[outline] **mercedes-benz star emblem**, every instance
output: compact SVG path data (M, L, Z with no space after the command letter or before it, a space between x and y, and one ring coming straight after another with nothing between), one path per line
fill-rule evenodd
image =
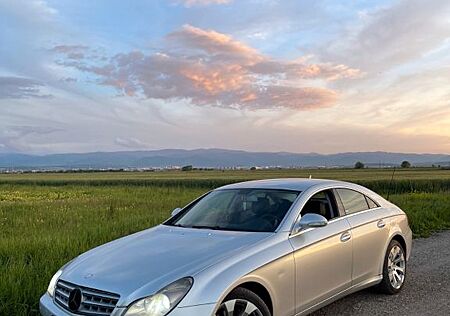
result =
M80 307L82 302L82 293L81 289L77 288L75 288L69 293L68 304L69 309L73 312L77 312Z

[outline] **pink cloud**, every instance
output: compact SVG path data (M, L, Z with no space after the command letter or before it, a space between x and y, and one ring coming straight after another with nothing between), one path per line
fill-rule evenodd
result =
M87 61L77 61L70 57L71 52L65 52L68 59L63 63L67 66L72 66L97 76L101 84L113 87L129 96L139 95L149 98L169 100L186 99L197 105L205 105L236 108L258 109L263 108L287 108L301 110L309 110L331 106L338 97L337 92L325 87L328 81L359 77L361 72L343 65L307 63L305 59L287 60L278 60L265 55L253 48L224 34L211 30L204 30L186 24L181 30L168 34L164 49L157 53L148 54L138 51L116 55L103 65L91 64Z

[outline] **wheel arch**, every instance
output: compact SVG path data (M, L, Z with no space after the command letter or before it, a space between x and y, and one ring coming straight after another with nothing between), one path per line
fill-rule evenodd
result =
M250 291L251 291L260 297L266 304L272 316L273 314L273 304L271 296L268 290L265 286L258 282L254 281L248 281L235 286L228 294L228 295L232 292L238 288L244 288Z
M406 241L404 237L401 234L397 233L393 235L390 242L389 241L389 245L391 241L395 240L400 243L403 248L405 252L405 257L407 257L408 252L409 254L409 249L407 247Z

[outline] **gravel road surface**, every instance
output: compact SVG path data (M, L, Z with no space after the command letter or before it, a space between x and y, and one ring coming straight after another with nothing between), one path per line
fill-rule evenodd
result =
M333 303L312 314L313 316L336 315L394 315L398 316L441 315L450 316L450 231L445 231L424 239L417 239L413 241L413 251L407 267L407 278L402 292L397 295L392 296L379 294L370 289L359 292L344 298Z

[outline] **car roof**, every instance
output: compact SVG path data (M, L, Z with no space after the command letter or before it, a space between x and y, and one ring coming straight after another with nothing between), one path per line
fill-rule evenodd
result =
M333 180L321 179L294 178L293 178L284 178L280 179L274 179L258 180L242 182L223 186L216 190L229 189L276 189L285 190L304 191L313 186L322 185L337 185L345 183L345 182Z

